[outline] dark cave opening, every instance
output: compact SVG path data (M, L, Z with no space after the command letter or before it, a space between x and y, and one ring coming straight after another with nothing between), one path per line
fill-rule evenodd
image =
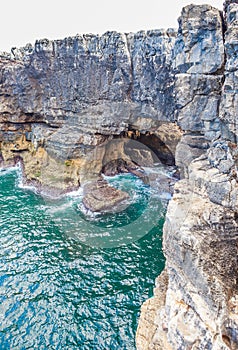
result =
M174 178L178 179L180 176L175 164L175 156L174 147L171 148L171 142L168 146L163 140L167 140L164 133L161 140L158 130L157 132L148 131L142 132L139 130L131 127L128 131L123 131L120 135L116 135L104 145L105 149L104 155L102 161L102 166L100 174L111 176L122 173L131 173L143 179L144 182L148 182L145 168L156 168L158 172L162 167L166 173L172 172Z
M144 144L147 148L151 150L151 155L154 159L154 161L159 160L162 164L170 166L175 166L175 157L171 150L170 149L161 139L158 135L152 132L148 131L144 132L145 133L138 131L140 130L132 129L131 127L131 129L125 132L123 132L123 137L138 141L138 143L142 143L142 149Z

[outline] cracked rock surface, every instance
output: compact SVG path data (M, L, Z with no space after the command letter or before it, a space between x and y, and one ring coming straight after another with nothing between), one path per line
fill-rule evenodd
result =
M225 5L224 20L219 11L209 6L189 6L183 9L179 22L179 30L174 50L175 54L175 112L177 121L184 133L176 149L176 161L183 179L176 184L173 197L169 204L166 216L163 247L166 260L166 282L160 277L154 292L154 296L144 303L137 332L137 350L173 350L177 349L216 350L238 349L238 232L237 207L238 209L237 146L237 89L236 85L237 55L237 23L238 5L237 1L227 1Z
M238 236L238 153L237 139L238 83L238 1L227 0L224 4L224 13L209 5L189 5L182 10L178 32L172 29L144 31L126 34L114 32L108 32L101 36L88 34L52 41L45 39L20 49L13 48L11 54L0 53L0 166L6 166L21 161L27 181L32 181L46 190L47 186L63 193L91 181L85 200L86 207L101 208L103 197L111 198L111 205L126 198L124 193L116 193L104 184L98 185L98 177L102 171L115 173L120 158L122 166L136 159L136 163L153 164L152 152L137 145L149 146L164 165L178 167L181 179L175 184L173 196L169 203L165 221L163 250L166 258L166 268L157 280L153 297L142 305L136 340L138 350L238 350L238 285L237 258ZM126 145L130 150L131 159L126 153Z

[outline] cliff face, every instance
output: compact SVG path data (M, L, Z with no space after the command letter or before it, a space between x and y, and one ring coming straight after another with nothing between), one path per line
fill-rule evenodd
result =
M236 77L237 63L237 38L238 4L229 2L225 4L226 12L224 24L220 12L209 6L189 6L183 9L179 22L179 31L174 50L175 54L175 85L176 119L185 132L177 149L176 160L185 178L176 184L173 198L169 203L164 230L164 251L166 258L166 269L158 279L153 298L146 302L142 308L142 313L137 333L137 345L139 350L154 349L238 349L238 298L237 271L238 223L237 219L238 197L237 168L237 81Z
M43 40L36 42L35 47L29 46L19 50L13 49L12 54L1 58L1 88L0 123L47 123L48 129L69 126L75 126L82 135L94 135L98 133L102 135L120 134L140 116L162 121L174 121L174 105L172 93L173 79L171 72L171 50L174 44L176 33L172 30L166 31L153 31L127 35L114 32L109 32L100 37L92 35L79 36L56 41ZM47 141L49 150L52 142L50 137ZM51 151L55 152L55 144ZM61 129L57 130L62 133Z
M163 132L163 122L174 122L173 72L171 68L171 54L176 36L175 30L160 31L156 30L127 35L114 32L108 32L102 36L86 35L54 41L43 40L37 41L34 47L29 45L22 49L12 49L11 55L3 54L0 58L0 136L2 155L6 161L16 157L16 151L24 161L26 177L63 189L77 186L82 180L83 159L93 148L113 137L128 135L128 131L147 133L151 130L164 142L163 138L167 139L167 131ZM182 134L176 126L171 125L175 133L171 134L173 149ZM67 183L59 176L51 182L52 174L60 173L57 169L61 170ZM101 150L101 158L105 154ZM67 166L63 163L69 160Z
M226 1L224 17L217 9L207 5L184 7L179 22L179 31L151 31L132 34L107 33L102 36L87 35L55 41L41 40L22 49L13 49L11 55L3 54L0 58L0 123L1 163L10 164L19 158L23 160L26 177L41 184L62 190L75 187L84 181L89 172L99 173L103 162L110 163L110 154L116 154L117 158L124 158L124 141L108 147L104 146L112 138L134 138L152 148L163 162L171 165L175 160L182 178L176 185L173 197L169 204L164 229L164 253L166 257L166 269L157 280L154 296L143 305L137 335L137 350L156 349L210 349L215 350L238 349L238 308L237 263L238 230L237 211L238 200L237 165L238 154L237 141L237 88L238 50L237 46L238 6L237 1ZM87 156L96 147L97 152L89 162ZM143 156L148 160L149 153Z

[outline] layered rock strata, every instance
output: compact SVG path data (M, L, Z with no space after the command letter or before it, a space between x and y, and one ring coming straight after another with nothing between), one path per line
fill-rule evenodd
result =
M96 163L97 175L104 160L104 148L100 147L96 153L94 148L103 144L108 148L107 144L111 139L123 137L137 139L144 136L144 141L148 141L148 134L153 135L154 139L149 140L149 144L155 142L154 151L166 161L170 156L170 162L174 162L175 148L181 136L181 132L174 122L174 104L173 91L174 79L171 67L171 54L177 32L171 29L166 31L158 30L128 34L109 32L101 36L95 35L86 35L54 41L44 40L37 41L34 47L30 44L21 49L13 48L11 54L2 54L0 58L0 132L1 152L5 163L10 162L17 156L23 159L26 177L31 180L38 181L40 186L52 185L60 191L74 188L85 181L85 174L93 173L87 177L94 177ZM94 158L92 169L85 165L85 160L92 151ZM167 125L171 125L170 136L166 130Z
M236 93L236 67L237 63L236 46L236 27L238 4L230 1L225 4L225 24L219 11L209 6L189 6L183 9L179 22L179 30L174 49L176 118L178 123L185 132L176 150L176 162L184 179L176 183L173 197L169 204L166 216L163 247L166 258L165 277L159 278L152 298L143 305L137 335L137 350L176 349L222 350L238 348L238 223L237 219L238 197L236 122L237 118Z
M119 171L135 171L139 176L140 166L150 166L159 161L167 166L177 164L182 179L176 184L173 197L169 204L164 229L164 253L166 257L166 269L157 280L154 296L143 305L137 335L137 350L162 349L226 350L238 348L238 308L237 271L238 221L237 206L238 202L237 167L238 152L237 143L237 48L238 2L229 0L224 3L225 14L208 5L197 6L191 5L184 8L180 17L178 34L173 30L157 30L127 34L108 32L102 36L87 35L53 41L41 40L22 49L12 49L11 54L1 54L0 61L0 162L3 166L21 160L26 179L34 182L45 191L52 189L61 193L84 184L97 190L97 202L109 188L95 182L102 173L113 174ZM90 192L85 203L95 199ZM87 185L87 181L93 181L93 185Z

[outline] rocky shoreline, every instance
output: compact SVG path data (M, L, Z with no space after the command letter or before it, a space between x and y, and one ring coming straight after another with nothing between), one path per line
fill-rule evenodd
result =
M120 167L126 169L125 164L135 164L135 171L139 176L138 169L158 163L166 167L176 166L181 178L174 186L174 194L168 206L164 228L164 239L163 248L166 259L165 271L157 280L153 297L143 305L136 338L138 350L194 349L199 350L235 350L238 346L238 302L237 257L238 237L237 216L238 194L237 98L238 84L237 80L238 60L237 38L238 28L238 2L230 0L224 2L224 13L209 5L190 5L183 8L179 22L179 30L157 30L127 34L108 32L101 36L85 35L53 41L43 40L0 56L0 161L11 165L15 159L21 160L27 180L43 189L48 186L62 192L82 186L88 182L94 183L94 190L103 168L106 174L116 173ZM98 199L103 196L103 189Z

